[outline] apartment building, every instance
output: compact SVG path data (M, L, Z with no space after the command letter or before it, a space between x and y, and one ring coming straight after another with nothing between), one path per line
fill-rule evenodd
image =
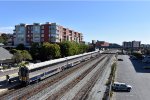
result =
M130 41L132 42L128 41L130 42L123 42L123 47L126 48L140 48L141 44L141 41Z
M150 48L150 44L141 44L141 48Z
M128 41L130 42L125 42L127 41L123 42L123 47L126 48L132 48L132 42Z
M16 25L15 27L14 34L14 40L13 38L14 42L14 45L22 44L27 45L26 40L26 24L22 23L20 25Z
M83 41L83 37L82 33L77 32L68 28L66 28L62 26L55 23L51 23L47 22L45 24L35 23L31 24L33 25L20 24L15 26L14 35L14 45L17 45L21 43L25 45L30 45L35 42L38 43L48 42L53 43L58 43L64 41L74 41L79 43Z

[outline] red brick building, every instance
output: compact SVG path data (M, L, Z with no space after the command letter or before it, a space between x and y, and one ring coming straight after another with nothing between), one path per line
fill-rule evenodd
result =
M57 23L52 23L46 22L45 24L35 23L31 25L21 24L15 26L14 35L14 45L17 45L21 43L25 45L30 45L35 42L38 43L46 42L57 43L64 41L74 41L79 43L83 41L83 38L82 33L77 32L68 28L66 28L62 26L55 24Z
M96 47L100 47L101 46L106 47L104 46L109 46L109 43L104 41L97 41L96 43Z

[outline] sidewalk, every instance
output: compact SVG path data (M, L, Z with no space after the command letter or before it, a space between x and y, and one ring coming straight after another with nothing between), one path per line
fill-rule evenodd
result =
M11 77L9 78L13 78L18 76L18 73L16 73L8 75ZM7 80L6 79L6 76L2 76L1 78L0 76L0 82L3 81Z
M11 68L13 69L1 70L0 71L0 77L3 77L4 76L13 74L18 73L19 69L17 68Z
M2 70L0 71L4 72L12 70L18 69L18 66L17 68L13 68L13 67L9 69Z

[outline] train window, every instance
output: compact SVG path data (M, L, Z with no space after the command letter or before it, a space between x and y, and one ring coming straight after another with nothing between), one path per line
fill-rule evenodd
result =
M26 67L22 67L21 66L20 71L21 76L25 76L24 77L28 75L29 72L27 68Z
M56 69L46 72L46 75L51 73L57 71L57 69Z

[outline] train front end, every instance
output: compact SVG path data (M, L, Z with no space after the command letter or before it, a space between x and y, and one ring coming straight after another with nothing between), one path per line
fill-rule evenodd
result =
M19 74L18 72L19 76L19 79L22 85L28 85L29 83L29 69L25 66L21 66L19 69Z

